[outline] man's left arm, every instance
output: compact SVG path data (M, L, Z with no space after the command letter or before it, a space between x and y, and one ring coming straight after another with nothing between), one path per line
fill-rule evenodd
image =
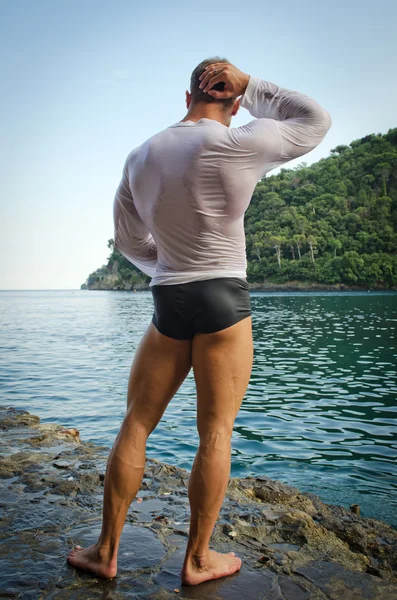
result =
M114 245L122 255L144 273L150 277L154 277L156 273L157 259L157 248L153 238L149 230L142 220L138 213L134 203L129 184L128 177L127 164L125 164L122 178L115 195L113 207L114 231Z

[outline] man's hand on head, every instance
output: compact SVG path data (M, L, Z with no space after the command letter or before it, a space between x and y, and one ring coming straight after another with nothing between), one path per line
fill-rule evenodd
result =
M250 76L241 71L233 65L228 63L214 63L207 66L199 79L201 80L200 89L217 99L225 99L233 97L238 97L244 94L250 78ZM214 85L221 82L225 83L223 91L213 90Z

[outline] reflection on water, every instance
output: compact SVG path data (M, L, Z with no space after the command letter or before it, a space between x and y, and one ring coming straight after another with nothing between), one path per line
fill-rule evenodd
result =
M397 374L396 363L397 293L333 292L251 293L255 355L252 375L242 407L236 419L233 437L232 476L267 475L319 495L323 501L347 506L360 503L363 515L377 517L397 526L397 414ZM152 292L32 291L33 292L0 292L0 359L1 403L19 407L39 415L43 422L57 422L80 430L82 439L112 446L125 412L127 382L132 358L153 314ZM191 371L148 441L147 455L190 470L197 446L195 381Z

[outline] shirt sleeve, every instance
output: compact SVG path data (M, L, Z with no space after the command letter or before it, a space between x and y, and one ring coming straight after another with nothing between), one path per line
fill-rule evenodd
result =
M246 90L240 101L240 105L248 110L257 119L241 127L232 129L234 140L241 147L246 146L251 150L252 162L259 178L272 169L309 152L320 144L331 126L331 118L328 112L310 97L301 93L282 88L274 84L255 77L251 75Z
M128 179L127 161L124 166L122 178L116 192L113 207L114 233L114 242L115 246L123 256L148 276L152 277L156 274L157 258L157 248L153 238L147 227L143 222L136 209L131 192Z

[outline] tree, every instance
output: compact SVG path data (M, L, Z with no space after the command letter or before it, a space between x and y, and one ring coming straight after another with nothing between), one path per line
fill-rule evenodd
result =
M281 267L281 262L282 246L286 241L285 237L280 235L279 236L271 235L267 237L270 245L273 247L276 252L277 259L280 269Z
M328 240L328 245L330 246L334 253L334 257L338 256L336 254L338 250L341 250L342 246L342 244L340 240L336 238L332 238Z
M263 231L258 231L252 238L252 243L253 249L255 252L259 261L261 258L261 253L265 247L266 243L266 233Z
M300 261L302 258L301 253L301 249L302 245L306 242L306 236L303 234L296 234L292 238L297 247L299 258Z
M312 262L315 263L314 254L316 251L317 253L317 239L315 236L311 235L309 235L307 239L307 241L309 245L311 254Z

